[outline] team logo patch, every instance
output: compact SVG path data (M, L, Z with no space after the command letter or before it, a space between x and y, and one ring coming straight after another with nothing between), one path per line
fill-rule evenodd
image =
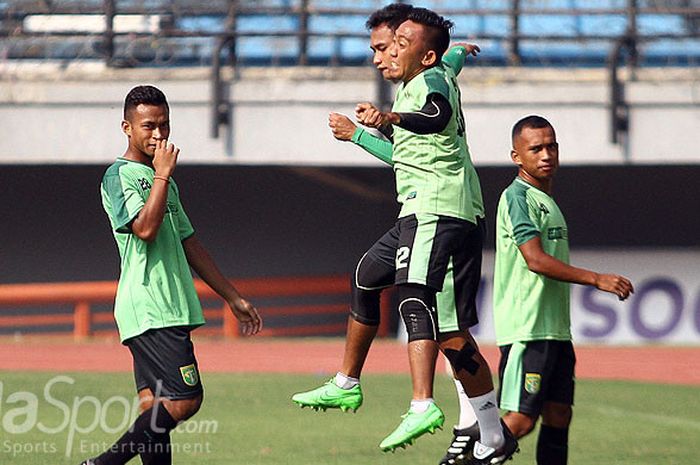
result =
M524 387L526 391L531 394L535 394L540 391L541 383L541 375L537 373L526 373Z
M548 228L548 232L547 233L548 239L553 240L564 239L568 239L568 233L566 228L560 227L554 227L552 228Z
M147 179L143 178L142 178L138 180L138 181L142 190L145 191L150 190L152 186L150 182Z
M196 368L194 364L189 365L185 366L179 368L183 379L184 383L189 386L195 386L199 381L199 376Z

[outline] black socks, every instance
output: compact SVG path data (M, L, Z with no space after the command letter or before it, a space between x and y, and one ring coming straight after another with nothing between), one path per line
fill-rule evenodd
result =
M170 438L169 433L177 424L162 403L158 402L154 407L143 412L136 420L130 429L115 443L106 451L94 460L95 465L123 465L139 453L144 460L144 464L151 465L163 465L170 464Z

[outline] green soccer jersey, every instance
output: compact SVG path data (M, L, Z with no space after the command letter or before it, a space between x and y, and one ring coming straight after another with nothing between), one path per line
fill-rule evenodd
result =
M392 112L417 112L425 105L428 95L438 92L448 100L452 109L452 115L448 124L442 132L433 134L417 134L396 126L394 127L392 156L396 178L397 199L402 205L399 217L423 213L428 213L459 218L476 223L476 216L483 216L483 202L478 177L472 163L465 135L465 124L461 109L460 94L455 73L445 62L422 72L407 83L402 83L396 95Z
M152 168L144 164L120 158L105 171L101 186L102 204L109 218L117 244L121 260L121 271L115 303L114 313L122 342L151 329L175 326L198 326L204 324L204 318L187 259L181 242L195 233L181 203L177 186L172 178L169 183L166 213L156 239L148 244L131 232L131 224L145 204L150 192L155 172Z
M571 340L569 296L570 292L569 283L551 279L530 271L518 247L539 235L544 252L565 263L569 264L568 232L564 216L552 197L517 177L501 195L498 206L496 225L496 252L493 295L495 329L497 344L502 345L534 340Z

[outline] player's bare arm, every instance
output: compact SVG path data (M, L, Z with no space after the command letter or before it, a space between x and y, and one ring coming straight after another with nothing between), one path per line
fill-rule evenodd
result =
M620 300L624 300L634 291L632 283L627 278L612 274L601 274L588 270L571 266L559 260L544 252L539 237L534 237L518 247L531 272L543 275L549 278L572 283L593 286L600 290L617 295Z
M329 115L329 122L328 124L331 129L333 136L337 139L343 141L350 141L357 127L348 117L342 114L331 112Z
M234 286L223 275L211 256L200 241L193 235L183 241L183 246L188 262L192 268L200 277L208 285L227 302L233 314L239 322L241 332L248 336L256 334L261 330L263 325L262 320L257 310L251 303L241 296Z
M164 138L156 142L155 154L153 158L153 166L155 170L155 175L148 199L136 218L132 224L132 232L141 239L147 242L153 241L157 235L165 214L167 200L169 180L175 168L180 149L169 143Z

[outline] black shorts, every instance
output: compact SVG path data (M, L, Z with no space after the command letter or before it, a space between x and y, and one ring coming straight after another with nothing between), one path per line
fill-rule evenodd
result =
M481 277L482 251L485 233L485 221L479 217L477 226L468 221L449 217L431 215L412 215L402 218L369 249L358 265L357 275L360 266L385 267L386 273L373 272L373 276L385 276L373 283L360 283L372 288L382 288L394 284L412 283L425 285L437 292L436 303L438 318L438 331L442 333L465 330L478 323L476 300Z
M538 340L536 341L520 342L500 347L501 355L499 366L499 407L504 410L523 413L535 418L540 416L544 402L554 402L573 406L574 394L574 375L576 358L571 341Z
M193 346L190 336L191 327L169 327L160 329L151 329L142 334L129 339L124 342L132 353L135 379L137 391L149 388L156 397L163 397L173 400L194 398L200 396L203 392L197 361L194 354Z

